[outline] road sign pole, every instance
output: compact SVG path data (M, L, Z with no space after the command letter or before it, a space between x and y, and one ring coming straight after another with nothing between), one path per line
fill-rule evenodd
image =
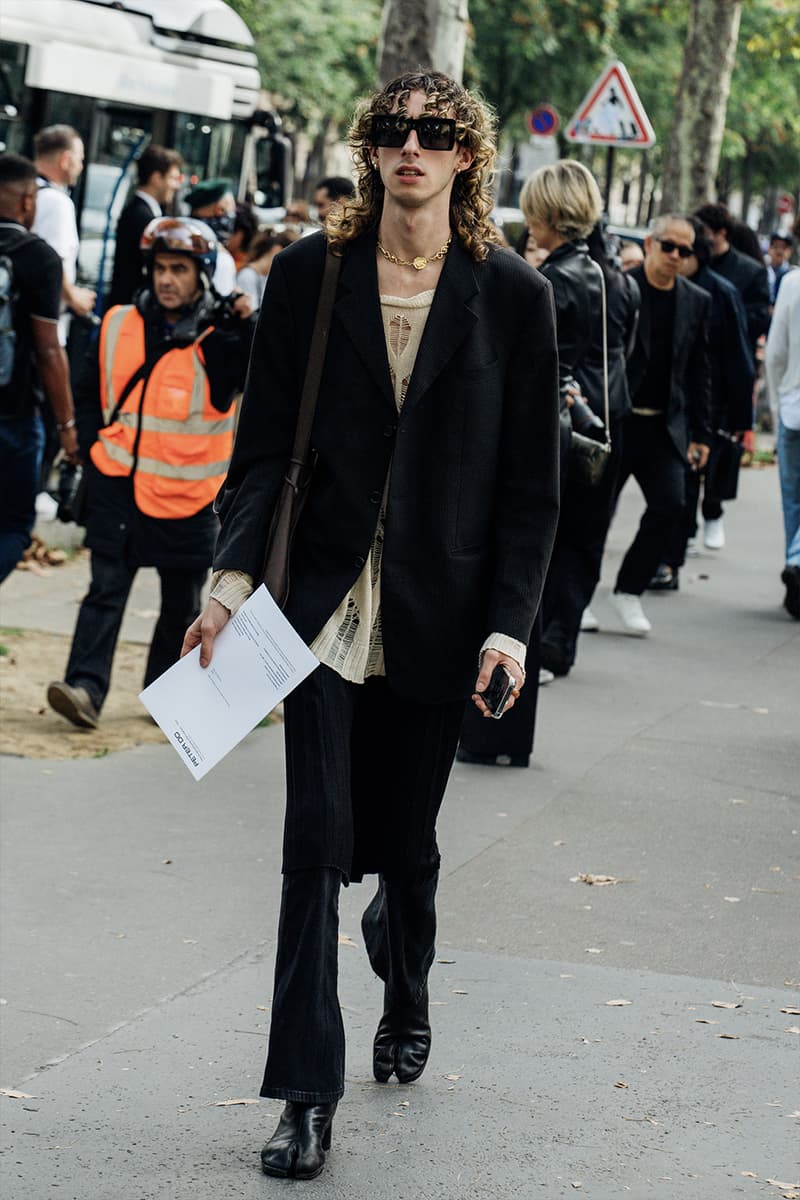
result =
M610 201L613 178L613 174L615 153L615 147L610 145L607 149L605 186L604 204L606 212L610 212Z

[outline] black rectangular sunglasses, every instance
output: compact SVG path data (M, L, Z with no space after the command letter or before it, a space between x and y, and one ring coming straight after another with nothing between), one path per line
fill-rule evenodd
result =
M414 119L398 113L374 114L371 121L371 142L375 147L401 148L405 143L411 131L415 131L421 148L429 150L448 151L454 147L456 136L456 123L454 119L435 116L422 116Z
M659 242L663 251L667 254L671 254L677 249L680 258L684 259L690 257L694 252L693 247L688 247L683 245L679 245L670 239L664 239L657 237L654 239Z

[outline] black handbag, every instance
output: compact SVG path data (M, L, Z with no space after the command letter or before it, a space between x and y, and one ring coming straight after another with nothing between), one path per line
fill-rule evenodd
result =
M600 275L602 304L603 366L604 390L604 411L605 433L603 442L579 433L576 429L571 430L568 464L568 477L587 485L594 486L600 482L606 469L611 452L608 376L606 295L605 280L602 270L598 264L593 263Z
M301 399L292 453L268 532L262 576L263 581L276 603L283 609L288 598L290 581L289 568L292 542L299 519L307 498L315 459L311 448L311 435L325 359L339 272L342 259L327 251L325 265Z

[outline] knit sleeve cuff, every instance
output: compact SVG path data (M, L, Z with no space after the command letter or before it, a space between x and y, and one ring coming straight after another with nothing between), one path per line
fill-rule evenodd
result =
M245 572L234 570L220 570L212 573L210 598L215 599L234 615L253 592L253 577Z
M525 644L509 636L498 633L492 633L486 640L481 648L481 657L486 649L491 649L507 655L515 660L524 671L525 665L527 648Z

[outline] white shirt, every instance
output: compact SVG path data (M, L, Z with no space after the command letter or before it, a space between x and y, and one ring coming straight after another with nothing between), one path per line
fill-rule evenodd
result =
M220 243L218 249L216 266L212 282L215 289L221 296L226 297L234 291L236 286L236 268L235 261L229 251Z
M39 189L37 195L36 216L31 230L54 248L62 261L64 278L67 283L74 284L76 280L79 239L74 205L65 188L39 176ZM62 302L62 315L59 321L59 340L62 345L66 344L70 318Z
M788 272L783 278L776 302L766 344L765 367L768 390L771 404L777 406L781 421L787 429L800 430L800 270Z

